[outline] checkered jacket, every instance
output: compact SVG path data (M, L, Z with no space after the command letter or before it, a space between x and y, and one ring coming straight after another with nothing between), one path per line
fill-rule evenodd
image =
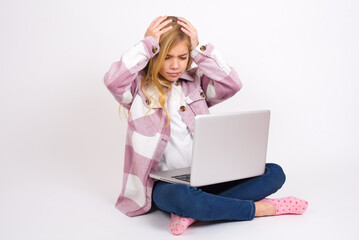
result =
M123 54L120 61L114 62L104 77L105 85L119 103L129 110L128 123L125 150L123 183L121 193L116 203L116 207L128 216L136 216L148 212L151 208L153 181L148 174L156 171L170 136L170 126L164 127L167 122L167 115L156 101L156 92L153 88L145 90L152 98L147 98L140 88L141 79L144 75L144 68L150 59L158 53L160 49L158 42L152 37L147 37ZM211 43L199 43L197 48L193 49L190 54L197 66L183 73L176 83L181 85L185 98L185 104L179 109L179 113L190 131L193 132L195 116L201 114L209 114L208 108L231 97L241 89L242 85L235 70L227 65L223 60L216 49Z

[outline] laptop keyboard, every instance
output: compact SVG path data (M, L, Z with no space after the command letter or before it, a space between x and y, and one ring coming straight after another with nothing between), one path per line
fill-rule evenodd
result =
M189 182L190 182L190 174L183 174L185 175L172 176L173 178L184 181Z

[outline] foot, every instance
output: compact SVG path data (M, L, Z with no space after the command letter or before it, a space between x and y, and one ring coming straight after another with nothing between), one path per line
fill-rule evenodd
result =
M274 206L267 202L261 201L257 202L255 202L256 211L255 212L255 217L270 216L276 215L275 214L275 210Z
M288 197L286 198L276 199L272 199L266 198L258 202L263 202L270 203L275 209L275 214L273 215L293 214L303 214L306 210L308 206L308 202L304 200L298 198L292 197Z
M172 234L177 235L179 235L183 233L187 228L190 225L197 220L195 220L195 219L183 217L171 213L171 222L169 226L169 228Z

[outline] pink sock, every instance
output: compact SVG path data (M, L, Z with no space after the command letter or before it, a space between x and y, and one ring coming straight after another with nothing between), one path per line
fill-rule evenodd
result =
M172 234L177 235L179 235L183 233L187 228L190 225L197 220L195 220L195 219L183 217L171 213L171 222L169 226L169 228Z
M262 201L267 202L273 205L276 211L275 215L292 214L303 214L306 210L308 206L308 202L304 200L298 198L292 197L288 197L286 198L276 199L272 199L266 198L260 201Z

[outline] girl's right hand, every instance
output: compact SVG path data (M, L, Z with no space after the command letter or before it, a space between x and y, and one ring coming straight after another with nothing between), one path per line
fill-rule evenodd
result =
M154 37L159 43L160 36L171 29L172 27L172 26L162 29L165 26L169 23L172 22L172 19L167 19L169 20L163 21L168 17L166 16L162 16L164 17L159 16L154 20L153 21L148 28L145 34L145 38L150 36Z

